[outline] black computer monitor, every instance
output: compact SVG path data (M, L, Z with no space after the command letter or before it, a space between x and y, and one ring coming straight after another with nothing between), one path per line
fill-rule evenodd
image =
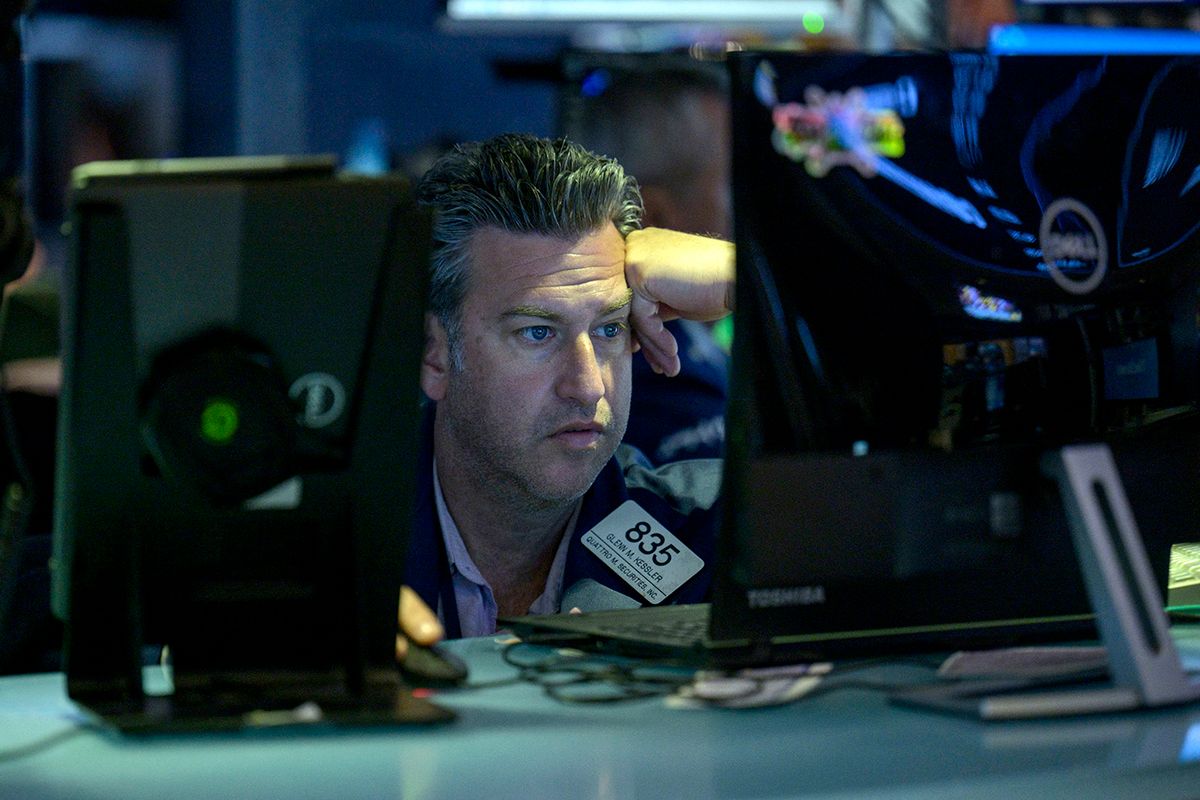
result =
M1110 445L1156 572L1165 587L1170 544L1200 537L1199 327L1200 238L1200 114L1191 98L1200 79L1200 60L1193 57L796 54L732 53L735 211L739 283L729 435L730 539L737 578L749 597L743 613L763 620L763 629L857 631L877 649L969 639L980 643L1078 635L1088 630L1090 612L1056 485L1038 466L1045 455L1072 443L1102 442Z
M413 498L411 459L416 450L424 290L429 244L428 221L401 178L338 175L329 159L255 158L94 163L73 173L70 263L64 289L64 381L60 412L55 531L55 609L66 624L65 666L69 695L127 729L241 725L250 711L288 709L312 699L330 716L361 720L396 718L393 653L397 600ZM142 682L145 652L166 646L173 671L174 696L153 698ZM438 716L409 706L410 717Z

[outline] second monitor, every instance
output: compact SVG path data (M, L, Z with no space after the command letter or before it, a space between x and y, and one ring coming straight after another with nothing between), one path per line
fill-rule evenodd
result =
M747 617L763 632L833 650L849 630L865 648L1075 636L1088 632L1089 610L1055 484L1038 467L1043 454L1079 441L1109 444L1163 585L1171 543L1197 539L1200 516L1200 442L1197 302L1200 295L1200 118L1186 99L1200 74L1197 58L1009 57L963 54L877 56L750 54L734 55L734 184L739 267L739 314L729 431L732 582L745 601L713 624L714 632L744 630Z
M65 670L70 697L127 729L239 726L250 711L292 709L309 699L349 720L438 719L446 714L397 694L393 652L397 601L414 491L410 463L417 444L418 386L430 224L401 179L338 175L331 161L282 158L99 163L76 170L72 209L72 251L64 297L65 331L55 538L55 608L66 624ZM168 646L176 693L158 698L142 683L146 648Z

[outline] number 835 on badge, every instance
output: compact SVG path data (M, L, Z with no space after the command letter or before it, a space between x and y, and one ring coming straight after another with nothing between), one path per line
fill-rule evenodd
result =
M703 560L634 501L629 499L582 537L583 544L651 604L658 604L704 567Z

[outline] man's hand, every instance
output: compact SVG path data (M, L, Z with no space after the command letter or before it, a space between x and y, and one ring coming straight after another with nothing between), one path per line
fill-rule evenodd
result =
M654 371L673 376L679 372L678 345L672 334L663 327L664 322L678 318L706 321L720 319L732 311L734 292L734 245L721 240L657 228L649 228L629 233L626 239L625 266L626 279L633 292L631 320L636 340Z
M395 653L397 661L402 661L408 653L408 638L425 647L434 644L444 637L444 630L436 616L414 591L407 586L401 586L399 599L398 622L399 631L396 636Z

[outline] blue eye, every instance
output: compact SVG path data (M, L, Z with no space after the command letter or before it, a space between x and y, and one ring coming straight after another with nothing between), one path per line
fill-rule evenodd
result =
M598 327L597 332L601 337L610 339L620 337L627 327L624 322L611 322Z
M544 341L550 336L551 330L549 326L540 325L538 326L529 326L521 329L520 333L526 338L538 342Z

